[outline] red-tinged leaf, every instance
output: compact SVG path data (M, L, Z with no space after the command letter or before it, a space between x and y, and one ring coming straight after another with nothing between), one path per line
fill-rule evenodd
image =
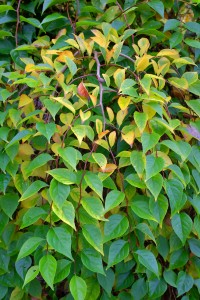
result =
M82 81L78 86L77 91L79 96L87 99L90 100L90 96L84 84L83 83Z
M117 168L118 167L114 164L107 164L104 168L100 168L99 171L102 172L106 173L110 173L114 172Z

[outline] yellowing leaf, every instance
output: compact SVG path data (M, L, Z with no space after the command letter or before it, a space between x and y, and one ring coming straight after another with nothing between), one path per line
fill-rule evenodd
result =
M109 140L109 144L111 148L114 146L116 139L116 131L112 131L109 135L108 140Z
M175 59L179 58L179 54L177 50L173 49L164 49L160 51L157 55L158 56L167 56L173 59Z
M84 111L83 113L81 109L79 114L80 114L81 121L84 123L84 121L85 121L90 118L91 114L91 111L88 111L84 113Z
M24 143L25 144L20 144L19 147L19 151L18 155L21 157L22 155L22 157L27 156L32 156L30 155L34 154L33 147L32 149L31 145Z
M66 113L68 114L61 113L60 116L60 120L63 124L70 125L74 117L75 116L71 113Z
M113 57L114 49L108 50L107 48L106 50L106 63L109 63L112 57Z
M77 49L79 49L79 46L77 42L73 39L70 39L66 40L67 43L72 46L76 48Z
M171 84L176 87L180 89L187 90L189 86L187 80L184 78L171 77L170 79L169 77L169 80L170 84Z
M110 130L106 130L102 132L101 131L98 135L98 138L101 139L110 132L108 131Z
M103 125L101 120L97 119L96 120L96 130L99 135L101 133L103 129Z
M25 72L31 72L35 69L35 65L30 63L31 64L27 64L25 68Z
M33 101L33 99L29 97L25 94L22 94L20 97L18 108L19 106L19 108L25 106Z
M145 54L143 55L145 56L141 56L143 57L137 59L136 64L136 69L138 72L143 71L151 64L149 61L149 59L153 56Z
M123 126L122 133L123 131L122 136L122 138L126 143L130 145L130 147L132 147L134 140L135 136L134 131L134 127L133 125L129 125L124 127Z
M120 88L120 87L122 83L125 79L125 69L117 69L114 73L113 78L114 76L115 83L118 88Z
M113 111L110 107L106 107L107 112L108 114L109 120L111 123L114 119L114 115Z
M147 52L150 46L149 40L146 38L141 38L138 42L138 46L140 47L140 51L139 52L140 56L143 56L144 53L148 53Z
M98 30L95 29L93 30L92 31L95 36L96 37L92 37L90 38L94 41L100 46L106 49L107 49L107 47L109 43L104 35Z
M55 99L54 100L59 102L60 103L64 106L66 107L75 114L75 110L72 104L69 100L65 99L65 97L51 97L51 99Z
M99 170L100 172L109 173L113 173L117 168L118 167L114 164L105 164L107 165L103 168L100 168Z
M122 110L118 111L116 118L117 122L117 123L120 127L124 119L128 113L128 109L124 109L126 110Z
M131 100L131 97L120 96L118 100L118 104L121 110L125 110L128 106Z

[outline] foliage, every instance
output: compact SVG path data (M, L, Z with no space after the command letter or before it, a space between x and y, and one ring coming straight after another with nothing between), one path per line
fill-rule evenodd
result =
M20 1L1 1L0 10L1 19L0 42L1 49L0 60L0 160L0 299L73 299L77 300L114 299L172 299L198 299L200 290L200 198L199 194L200 180L200 152L199 148L200 132L200 82L198 78L200 50L198 17L200 9L197 0L187 1L160 0L140 1L97 0L73 2L48 0Z

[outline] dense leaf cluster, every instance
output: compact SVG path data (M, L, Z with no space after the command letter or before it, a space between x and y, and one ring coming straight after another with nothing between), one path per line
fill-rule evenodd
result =
M186 300L199 299L200 289L200 146L200 90L199 69L200 48L199 1L151 0L147 1L127 0L123 1L109 0L74 1L38 0L30 1L1 1L0 10L0 171L0 299L25 299L100 300L115 299L123 300L158 299L181 299Z

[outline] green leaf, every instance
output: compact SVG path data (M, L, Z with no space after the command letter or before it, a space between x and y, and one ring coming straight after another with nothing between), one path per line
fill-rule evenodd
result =
M147 155L146 160L146 181L150 179L152 177L158 174L159 172L163 170L164 164L165 163L163 159L160 157L156 157L153 155Z
M187 104L200 118L200 99L195 99L197 100L191 100L187 102Z
M122 240L118 240L113 242L112 243L109 249L108 260L108 262L107 269L116 264L117 264L126 258L129 254L129 243L126 241Z
M84 197L83 199L82 197L81 203L83 207L87 212L87 213L95 219L100 220L105 220L104 215L104 210L103 205L101 200L95 197Z
M34 18L27 18L23 16L20 16L20 21L25 22L37 28L41 29L41 25L39 21L40 20L38 20Z
M188 251L187 251L183 248L180 249L176 251L172 252L170 259L170 269L175 269L180 268L184 266L185 266L188 261L189 258Z
M88 186L102 198L103 186L102 182L101 181L98 176L92 173L86 173L86 176L85 174L84 178Z
M160 279L155 278L155 279L150 280L149 283L149 295L151 299L155 299L160 297L165 293L167 289L167 285L163 279L162 278Z
M27 284L34 279L35 279L35 278L39 273L39 266L34 266L30 267L30 268L26 274L24 281L23 287Z
M9 143L5 148L5 150L9 148L11 146L22 139L27 138L34 133L30 132L32 131L27 130L23 130L17 133L17 134Z
M81 252L81 258L82 262L87 269L93 272L98 273L105 275L104 269L103 268L102 259L100 253L95 250L91 248L86 248L88 249L83 249Z
M84 26L93 26L91 27L96 26L101 24L101 22L90 20L84 20L76 22L76 28Z
M76 174L66 169L62 168L56 168L58 169L54 169L50 171L47 171L48 175L49 174L59 182L63 184L68 185L76 183Z
M17 261L29 255L34 252L44 239L43 239L39 237L32 237L28 239L22 246L18 255L17 260Z
M36 125L36 129L44 136L45 136L48 141L49 144L50 142L50 140L52 136L53 136L56 131L56 124L52 123L46 123L46 124L41 122L37 122Z
M15 212L17 208L19 203L18 202L19 198L17 194L8 193L4 194L6 195L0 196L0 207L9 218L12 219L12 216L14 212Z
M184 27L190 31L196 33L198 36L200 33L200 24L196 22L188 22L184 24Z
M143 113L135 111L134 114L134 119L136 124L140 131L141 132L143 132L146 126L146 124L148 120L148 115L145 113Z
M72 75L73 77L75 75L77 71L77 67L75 63L70 58L66 56L65 60L66 58L66 63L70 71L70 72Z
M174 32L171 36L169 40L170 46L170 48L174 48L175 47L183 41L183 34L180 32Z
M146 294L147 294L147 285L144 279L145 278L141 278L137 280L133 283L133 284L131 288L131 295L133 296L133 300L134 299L140 300L143 299Z
M193 286L194 282L194 280L190 275L183 271L180 271L178 275L177 281L178 297L179 297L184 294L191 290Z
M164 5L162 1L158 0L152 0L147 3L151 8L152 8L159 14L164 18Z
M150 211L152 215L159 224L162 225L162 223L167 212L168 208L168 202L167 198L163 195L161 195L163 194L159 195L157 201L153 200L155 199L150 198L149 205Z
M106 158L103 154L99 153L93 153L92 156L97 164L101 167L99 168L103 168L105 167L107 163L107 159Z
M139 223L138 225L137 223L136 229L137 229L144 233L148 238L149 239L154 241L156 245L156 241L154 236L148 225L145 223Z
M138 259L141 264L150 271L153 272L158 278L159 274L158 265L156 259L154 255L151 251L144 249L146 250L138 250L135 252L138 256Z
M65 223L72 227L72 228L76 230L74 222L75 216L75 212L73 204L70 202L66 201L61 207L56 205L54 202L52 208L54 213Z
M154 196L154 197L156 201L158 197L162 188L163 182L163 176L162 178L161 174L158 174L152 177L148 180L146 181L146 185L148 189L149 189L153 196Z
M57 261L57 267L55 276L54 280L54 284L57 283L61 282L69 275L71 266L71 261L64 259L62 259Z
M24 215L22 219L22 224L20 228L21 229L22 229L31 225L38 221L40 218L45 219L48 215L46 211L40 207L32 207L27 210L27 211Z
M88 277L90 278L86 278L87 291L86 298L88 300L97 300L99 298L100 292L100 286L97 281L95 277Z
M0 13L6 12L10 10L14 10L14 8L12 6L8 5L0 5Z
M177 278L177 275L174 271L166 269L165 271L164 269L163 276L165 281L171 286L176 287L174 288L178 287L176 285Z
M149 198L145 196L138 195L134 197L134 200L132 204L131 203L131 208L135 214L139 216L141 218L149 220L153 220L156 221L155 217L152 214L149 208Z
M86 296L87 290L87 286L84 280L80 277L76 275L74 275L70 281L69 287L70 289L70 291L75 300L84 300Z
M138 188L145 189L146 187L146 185L143 179L140 179L138 175L136 174L129 174L125 179L129 184L133 186Z
M171 210L172 216L175 214L183 207L184 203L182 199L183 199L183 186L181 182L179 180L175 179L170 179L165 181L165 187L167 195L169 199Z
M120 205L124 199L125 198L125 194L117 190L112 190L114 191L110 191L107 195L105 201L105 212L106 212Z
M140 151L132 151L131 153L130 160L132 165L136 171L139 177L142 178L143 171L145 170L145 157L144 157L142 152Z
M53 201L58 207L62 207L65 201L68 197L70 193L70 186L65 184L61 183L54 179L52 179L50 184L50 188L49 189L50 195Z
M183 212L183 213L178 214L174 215L171 221L172 225L172 227L174 231L182 242L183 246L184 245L189 235L192 230L193 223L191 219L187 214Z
M54 290L54 289L53 285L56 272L57 265L57 261L56 260L52 255L48 254L47 254L40 259L39 264L39 269L42 276L45 281L52 290Z
M92 247L103 255L103 238L100 230L99 227L93 224L85 224L84 226L83 224L82 231L83 235L87 241Z
M19 201L23 201L29 198L34 195L41 189L47 186L48 186L45 182L38 180L37 180L33 182L22 195L20 199L19 200Z
M107 221L104 225L104 242L123 236L126 232L128 230L129 224L127 217L124 216L119 214L112 214L108 219L108 223Z
M197 81L190 85L188 89L190 92L198 96L199 98L200 96L200 80L197 80Z
M82 159L82 157L81 153L74 148L70 147L66 147L68 148L59 148L58 151L59 154L63 159L65 161L76 171L76 166L78 162L78 160Z
M44 101L43 99L45 106L48 110L52 116L55 121L55 117L59 110L61 109L62 105L61 103L54 101L50 99L45 99Z
M192 238L188 240L189 246L192 253L198 257L200 257L200 240L193 238Z
M176 19L170 19L168 20L167 20L164 26L164 28L163 32L165 32L169 30L177 29L178 25L179 27L180 21Z
M26 176L29 177L34 170L46 164L49 161L54 159L50 156L50 155L46 153L43 153L39 155L34 159L32 160L26 168L25 171Z
M184 39L184 42L191 47L195 48L200 49L200 42L197 40L192 39L188 38Z
M69 232L65 229L61 227L54 227L49 230L47 234L47 241L50 246L58 252L64 255L73 260L73 258L71 252L71 236Z
M174 164L169 166L168 165L168 169L172 171L178 178L184 186L185 188L186 186L185 179L183 174L179 166L178 166Z
M112 269L109 269L105 271L105 275L97 274L97 278L99 283L101 286L106 292L110 297L112 289L112 288L114 285L115 279L115 275Z

